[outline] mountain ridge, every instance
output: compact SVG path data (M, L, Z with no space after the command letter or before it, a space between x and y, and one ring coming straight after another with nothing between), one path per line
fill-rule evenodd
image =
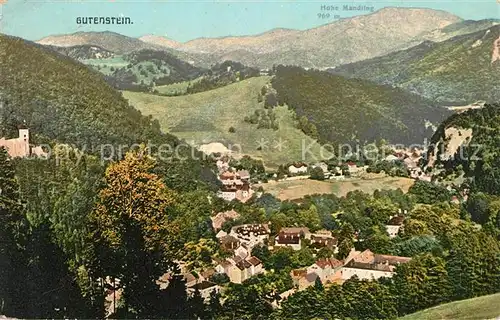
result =
M237 61L252 67L266 68L280 64L290 64L310 68L325 68L370 58L411 46L427 33L464 20L446 11L421 8L391 8L382 9L370 14L346 18L309 29L301 30L277 28L256 35L238 36L229 36L218 38L200 38L181 43L169 39L156 36L146 36L141 39L119 37L113 33L102 34L112 43L108 46L102 44L102 40L80 34L52 36L41 39L37 43L54 45L87 44L97 45L111 51L127 52L134 49L151 48L158 50L176 50L176 54L183 55L186 60L195 61L201 68L226 60Z
M368 80L401 88L421 95L442 104L450 103L459 105L471 103L481 100L492 102L500 101L500 55L495 54L500 42L500 25L495 25L486 29L463 35L459 35L447 40L440 42L425 41L415 47L391 53L387 55L340 66L329 71L343 76Z

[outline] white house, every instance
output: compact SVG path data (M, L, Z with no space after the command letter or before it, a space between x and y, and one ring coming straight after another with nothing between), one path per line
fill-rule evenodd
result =
M390 278L394 275L396 266L400 264L409 262L412 258L395 256L375 254L369 250L366 250L361 253L355 255L347 261L340 271L341 277L344 280L350 279L352 276L356 275L359 279L374 280L384 277Z
M241 283L252 276L265 272L261 261L257 258L253 256L248 257L244 259L238 256L235 256L222 261L215 268L216 272L221 273L225 273L229 278L231 282L236 283Z
M393 216L386 225L386 230L390 238L395 238L398 234L402 227L405 219L405 217L401 215L397 215L399 216Z
M307 164L303 163L294 163L288 167L288 170L290 174L307 174L308 170L308 168Z

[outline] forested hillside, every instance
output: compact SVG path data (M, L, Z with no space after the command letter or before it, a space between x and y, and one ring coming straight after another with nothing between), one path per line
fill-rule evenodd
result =
M446 110L433 106L431 102L413 94L409 94L401 90L379 85L363 80L350 79L315 70L306 70L296 67L290 67L278 66L276 70L276 75L272 82L273 86L277 90L279 103L285 103L295 111L299 117L305 116L309 121L316 126L319 138L325 142L346 143L358 140L362 142L385 139L393 143L421 143L423 139L432 135L432 128L426 128L426 121L437 124L449 114Z
M200 80L187 88L186 93L190 94L214 89L228 85L232 83L254 77L259 76L259 70L255 68L247 67L240 63L231 61L224 61L223 63L219 63L211 67L203 76Z
M104 74L106 81L116 88L122 90L148 91L152 91L154 87L184 81L192 80L200 76L206 70L195 67L188 63L165 51L161 51L145 49L127 54L114 59L87 60L83 61Z
M186 289L182 280L175 294L169 290L160 292L155 280L167 271L175 272L172 261L184 255L183 244L213 235L209 224L212 205L216 207L219 202L215 197L213 167L200 159L195 159L199 154L174 136L162 133L157 122L143 116L103 80L100 74L69 58L24 40L1 35L0 40L0 86L1 100L0 121L1 135L10 138L17 137L17 125L24 124L31 129L30 143L50 145L48 158L33 157L10 159L4 147L0 149L0 314L20 318L80 318L99 319L124 308L123 318L131 318L128 309L147 318L160 314L165 318L175 318L184 311L187 303L169 304L173 295L181 301ZM110 285L106 277L119 278L126 287L126 306L111 306L104 299ZM135 143L150 143L151 148L127 154L125 161L117 162ZM134 204L124 211L132 196ZM162 145L162 158L157 152Z
M33 143L50 142L54 141L70 144L86 152L97 154L104 152L107 156L114 150L117 157L118 146L151 141L158 146L165 143L172 148L182 143L176 137L161 132L158 122L142 115L125 100L120 93L112 89L102 78L100 74L67 57L56 54L49 50L21 39L0 35L0 92L3 105L0 111L3 137L17 137L17 125L26 124L31 130ZM200 181L201 167L199 161L189 161L193 166L191 179L184 180ZM186 148L179 148L181 155L198 154ZM175 165L169 165L166 169L175 171ZM185 165L178 162L179 166Z
M500 182L499 178L500 172L500 104L490 104L481 109L470 110L461 114L453 115L441 124L432 138L432 144L437 147L432 146L429 154L435 156L437 162L435 166L443 166L445 170L442 175L456 173L464 173L466 177L471 178L471 182L476 191L485 192L491 194L500 195ZM449 159L441 159L441 155L446 152L447 148L448 140L445 135L445 130L452 127L457 128L472 129L472 138L468 141Z
M79 45L77 46L66 47L46 46L49 48L57 52L72 58L76 60L95 59L99 59L110 58L116 55L110 51L97 46L89 45Z
M381 84L387 84L402 88L443 104L466 104L482 100L490 102L496 102L500 100L500 56L495 52L496 42L500 37L500 24L474 33L458 36L443 42L436 43L427 41L415 47L376 58L341 66L330 71L334 73L355 78L371 80Z

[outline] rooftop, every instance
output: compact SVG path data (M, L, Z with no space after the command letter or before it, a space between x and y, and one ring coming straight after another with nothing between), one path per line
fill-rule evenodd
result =
M281 228L280 233L299 233L306 234L310 233L310 232L309 228L305 227L287 227L285 228Z
M388 221L387 225L394 225L399 226L403 225L405 218L404 216L394 216Z
M280 232L276 238L276 242L279 244L300 244L300 239L301 241L300 234L301 233L288 233Z
M259 235L269 234L270 232L268 225L269 224L249 224L245 225L242 225L233 227L232 231L240 235L250 235L251 233Z
M201 282L189 287L191 289L195 289L193 290L199 289L197 290L202 290L217 286L216 284L209 281L203 281Z
M261 260L254 256L251 256L251 257L246 260L251 264L251 265L256 266L260 264L261 264Z

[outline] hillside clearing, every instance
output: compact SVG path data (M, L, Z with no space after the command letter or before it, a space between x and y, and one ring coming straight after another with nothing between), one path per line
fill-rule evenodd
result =
M302 180L271 182L257 185L256 187L262 186L265 192L271 194L281 200L289 200L300 199L307 195L318 194L328 194L332 193L340 197L344 196L351 191L358 190L372 194L375 190L394 189L401 189L406 193L414 181L413 179L398 177L391 177L385 176L368 179L351 179L343 181L334 181L332 180L320 181L308 179Z
M279 123L279 129L257 129L257 125L244 122L245 116L250 116L258 109L263 109L263 104L257 101L258 94L263 86L269 82L270 76L252 78L217 89L189 95L171 97L159 96L143 93L124 91L123 95L135 107L145 115L150 115L159 121L163 130L171 133L183 139L196 146L213 142L220 142L230 149L239 150L241 154L246 154L258 159L262 159L267 167L275 168L280 164L284 164L295 161L313 162L330 155L325 152L321 158L320 145L297 128L294 118L294 113L286 107L278 107L274 109ZM301 152L305 149L310 150L305 155L303 160ZM235 129L234 133L228 132L231 127ZM261 150L256 149L260 146Z
M500 318L500 294L496 294L469 299L445 304L435 307L400 318L400 320L433 320L437 319L444 320L468 320L491 319L496 319Z

